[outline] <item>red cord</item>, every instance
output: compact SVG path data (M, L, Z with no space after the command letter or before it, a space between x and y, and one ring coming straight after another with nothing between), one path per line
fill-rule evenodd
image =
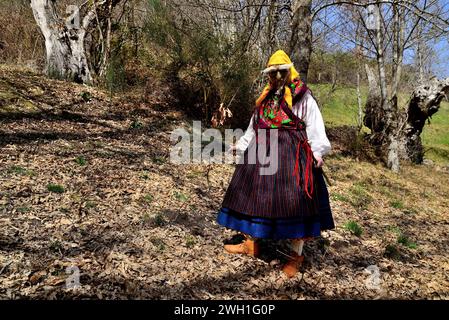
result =
M305 151L306 157L306 162L305 175L304 184L303 188L307 196L312 200L313 188L313 175L311 172L311 166L313 165L312 158L313 155L310 147L307 141L299 141L296 152L296 159L294 171L294 176L296 176L297 183L298 187L302 181L302 177L300 172L303 172L303 168L302 163L299 158L300 158L300 154L301 144L304 144ZM310 185L310 192L309 189L309 183Z

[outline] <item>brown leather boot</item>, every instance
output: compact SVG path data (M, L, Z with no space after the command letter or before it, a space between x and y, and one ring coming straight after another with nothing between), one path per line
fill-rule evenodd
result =
M259 245L256 241L248 239L245 240L245 241L239 244L233 245L225 245L224 248L228 253L235 254L246 254L250 256L257 257L259 254Z
M292 252L291 257L287 263L284 266L282 270L287 276L287 277L291 278L295 276L298 272L304 260L304 256L303 255L299 256L297 253L293 253Z

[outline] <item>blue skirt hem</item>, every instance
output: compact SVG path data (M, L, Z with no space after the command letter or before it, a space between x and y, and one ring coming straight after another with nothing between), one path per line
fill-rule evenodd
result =
M334 229L333 220L331 224L326 223L324 225L318 221L307 223L295 218L282 218L273 219L256 217L236 212L227 208L221 208L218 214L217 223L225 227L245 233L257 238L266 238L278 240L283 239L290 239L310 237L316 237L320 236L322 230L330 229Z

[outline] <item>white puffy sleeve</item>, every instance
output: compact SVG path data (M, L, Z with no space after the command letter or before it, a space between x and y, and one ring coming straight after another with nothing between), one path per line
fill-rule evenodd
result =
M303 108L306 108L305 116L306 130L309 142L312 150L315 156L321 158L326 155L331 151L331 145L329 140L326 134L325 129L323 118L316 101L310 93L311 92L307 92L301 100L293 106L293 110L296 115L300 117L302 113Z
M250 143L255 136L255 131L253 126L254 118L254 114L253 114L248 127L243 136L241 137L240 138L236 144L237 150L241 152L244 152L247 148Z

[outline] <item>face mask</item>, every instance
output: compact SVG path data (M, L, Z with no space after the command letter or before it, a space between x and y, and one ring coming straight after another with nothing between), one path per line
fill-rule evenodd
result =
M280 89L284 87L284 86L286 82L288 74L289 76L289 71L287 70L275 70L268 73L269 81L273 89Z

